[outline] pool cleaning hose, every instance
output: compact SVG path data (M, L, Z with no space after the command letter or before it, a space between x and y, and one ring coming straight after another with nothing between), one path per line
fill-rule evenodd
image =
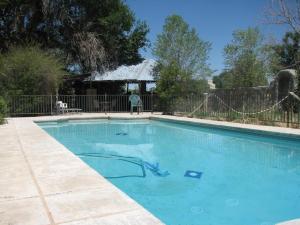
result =
M124 176L108 177L104 177L109 179L116 178L136 177L146 177L146 172L145 168L151 172L152 172L153 175L161 177L165 177L171 174L167 171L162 171L159 167L159 163L152 164L137 157L124 156L111 154L91 153L80 153L82 154L77 154L77 156L82 157L96 157L107 158L111 159L124 161L126 162L135 164L141 167L142 172L142 176L130 175Z

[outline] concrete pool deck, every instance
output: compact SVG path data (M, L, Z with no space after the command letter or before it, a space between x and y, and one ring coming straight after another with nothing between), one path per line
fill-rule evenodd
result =
M8 123L0 126L0 224L15 225L53 225L57 224L70 225L98 225L102 224L109 225L154 225L163 224L162 222L92 169L33 122L66 119L120 118L127 119L132 119L136 118L145 119L151 118L189 122L208 125L216 125L230 129L243 129L266 132L276 135L281 134L294 137L300 137L300 129L283 128L241 124L179 117L156 115L145 113L140 115L125 113L107 114L95 113L83 114L38 117L16 118L9 118ZM299 221L285 222L283 225L300 224Z

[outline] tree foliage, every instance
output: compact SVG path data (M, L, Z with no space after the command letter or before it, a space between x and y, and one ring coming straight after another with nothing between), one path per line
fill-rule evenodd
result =
M101 70L105 67L111 67L123 64L132 64L140 62L143 59L139 53L139 49L147 44L146 35L148 31L147 25L143 22L136 20L134 14L122 0L50 0L1 0L0 5L0 48L2 52L8 51L10 46L23 44L29 41L33 41L40 44L43 49L50 49L54 52L63 56L68 65L79 65L83 72L89 72L95 69Z
M276 44L268 45L269 59L270 67L273 73L273 74L277 74L280 70L287 68L291 68L298 69L298 68L300 61L300 34L295 32L287 32L283 38L282 43L278 44Z
M55 57L47 53L36 46L31 46L27 47L21 47L13 48L7 53L1 55L0 60L0 95L4 96L15 95L45 95L54 94L60 83L63 75L65 73L63 64Z
M158 63L155 69L155 73L157 80L157 91L164 101L164 105L167 106L171 98L181 96L185 96L194 93L200 93L208 89L207 81L204 78L210 74L210 70L207 61L210 48L210 43L201 40L194 29L189 27L189 26L183 19L183 18L177 15L173 15L166 18L165 24L163 28L163 32L158 36L153 49L153 54L157 57Z
M233 87L233 76L231 71L222 71L218 76L214 76L213 79L213 83L214 83L216 88L218 88L229 89Z
M162 33L158 35L157 39L154 45L153 54L157 57L159 62L163 65L167 66L173 63L175 63L179 66L181 70L191 74L196 77L201 77L203 78L210 74L210 70L207 64L208 54L211 47L211 44L200 39L197 34L196 30L194 28L190 28L188 24L184 21L182 17L177 15L173 15L166 18Z
M165 66L159 65L159 78L157 82L156 92L159 94L161 102L161 109L165 112L169 112L172 106L171 107L172 100L179 99L188 95L193 94L197 94L202 93L208 90L209 88L207 80L203 79L192 79L191 74L186 71L182 70L179 65L175 61Z
M224 75L228 81L231 81L231 85L228 87L250 87L263 85L267 85L267 70L266 65L264 62L264 52L262 42L262 36L257 28L249 28L246 30L240 30L234 31L233 35L233 39L230 44L226 45L224 49L225 62L227 71ZM232 78L228 77L232 76Z
M187 72L182 70L178 64L174 62L175 63L172 63L167 66L163 66L160 70L160 78L157 82L157 86L156 90L160 95L163 99L164 98L183 96L189 94L197 94L202 92L208 89L208 84L206 80L202 79L191 79L190 74Z

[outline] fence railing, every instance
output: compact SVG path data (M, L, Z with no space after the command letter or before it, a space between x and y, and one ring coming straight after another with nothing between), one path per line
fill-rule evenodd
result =
M200 95L193 95L185 97L177 97L172 99L169 108L172 113L185 116L209 119L229 121L244 123L258 124L293 127L298 128L300 127L300 101L291 94L288 94L278 99L268 93L258 93L250 95L227 95L229 94L219 95L216 93L207 93Z
M177 115L217 120L232 121L234 122L258 124L293 127L300 128L300 100L291 94L285 96L275 95L266 91L255 91L251 94L247 93L238 93L232 90L228 91L223 90L218 92L212 92L204 94L172 97L171 99L163 99L156 95L141 95L144 112L151 112L155 111L166 112ZM53 96L47 95L41 96L25 95L23 96L12 96L8 99L9 115L12 116L53 115L57 113L56 102L61 101L68 104L68 108L74 108L81 109L82 112L130 112L129 95L65 95Z
M81 109L82 112L129 112L130 110L129 95L89 95L91 96L83 95L61 95L57 96L51 95L22 95L20 96L10 96L8 100L9 112L9 116L19 116L50 115L57 114L58 110L56 106L56 101L61 101L67 104L67 109ZM150 112L154 111L155 107L156 95L140 95L143 105L143 112Z

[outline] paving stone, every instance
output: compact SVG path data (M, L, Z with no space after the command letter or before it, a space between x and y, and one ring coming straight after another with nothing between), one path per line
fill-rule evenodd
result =
M44 208L39 198L26 198L28 199L24 199L9 201L0 202L0 224L7 225L46 225L50 224L48 217Z
M38 196L38 192L34 183L30 175L26 175L28 176L11 177L6 179L1 179L0 182L0 202L3 201L12 200L31 197L36 197Z
M54 195L45 197L55 222L58 223L82 219L90 217L101 216L109 214L119 213L137 209L140 206L136 204L133 200L129 198L125 198L116 191L110 188L102 189L84 191L67 193Z
M144 210L143 209L140 209L132 211L116 214L108 215L103 217L93 218L66 223L60 224L63 225L162 225L161 221L160 221L150 214Z

